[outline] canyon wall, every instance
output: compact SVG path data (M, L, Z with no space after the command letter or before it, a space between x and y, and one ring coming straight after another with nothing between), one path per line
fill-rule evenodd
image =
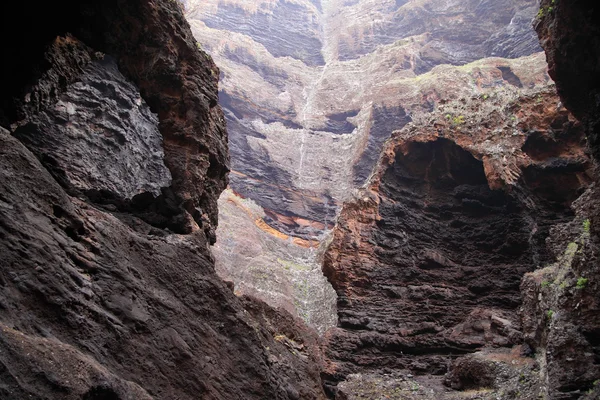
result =
M412 123L394 134L387 144L370 185L354 200L344 205L332 241L325 254L324 272L338 293L338 328L328 331L327 354L331 361L329 372L332 383L350 374L409 369L414 373L439 375L445 373L456 357L487 347L513 347L524 342L518 310L521 303L520 281L524 274L553 260L545 242L553 225L573 220L572 204L594 179L589 158L585 153L585 135L581 125L561 104L552 87L541 86L525 90L515 88L446 104L427 118Z
M343 379L337 390L338 399L385 396L392 398L451 398L430 375L449 370L443 382L454 389L467 390L460 396L491 399L596 399L600 394L597 386L600 378L598 340L598 235L597 164L589 156L597 159L597 86L598 25L592 3L543 1L534 23L548 58L549 73L556 81L559 99L552 88L519 93L518 98L486 110L487 97L455 103L428 120L420 120L393 134L369 187L344 207L325 257L324 270L338 293L339 327L328 332L329 383ZM426 376L415 378L397 371L406 369Z
M551 233L549 244L554 260L542 269L527 275L521 283L524 301L522 314L527 342L535 349L541 361L543 377L546 383L545 394L550 398L564 399L585 398L594 399L600 396L598 385L600 377L600 293L598 289L600 239L599 238L600 211L596 178L595 184L573 204L577 217L569 223L556 226ZM548 59L549 73L556 81L557 91L566 107L581 120L591 153L597 162L600 158L598 132L600 109L598 101L599 85L598 79L600 46L600 26L597 6L591 2L581 1L566 3L542 0L535 27Z
M5 35L5 72L1 77L0 143L0 399L67 399L275 399L324 398L319 373L322 364L317 336L294 317L249 297L238 298L216 274L209 244L215 241L218 197L227 184L229 161L224 116L217 100L218 69L207 54L199 50L177 1L121 1L101 2L52 2L41 4L12 4L1 12L19 26L34 26L36 35Z
M322 331L335 323L335 292L322 284L321 274L314 266L321 262L319 244L327 240L341 206L357 188L365 185L391 132L436 109L440 103L492 92L500 86L530 87L547 81L543 57L533 55L541 50L530 23L537 10L535 1L356 1L209 1L186 1L186 14L195 36L221 69L220 97L227 122L232 159L231 188L238 198L234 204L250 198L262 211L251 217L259 231L251 236L236 228L228 212L221 215L220 237L236 237L235 241L217 242L215 249L218 271L225 278L233 281L240 293L260 293L265 300L293 311ZM310 271L311 290L305 292L294 274L288 274L277 259L297 264ZM262 269L278 277L278 285L269 285L250 270ZM313 309L310 300L315 292L323 293L320 309ZM221 209L231 210L232 201L221 199ZM240 208L240 216L248 213Z

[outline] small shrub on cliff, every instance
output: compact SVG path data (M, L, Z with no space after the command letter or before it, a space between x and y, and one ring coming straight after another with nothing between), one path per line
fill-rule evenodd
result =
M457 116L453 117L452 121L453 125L457 126L460 125L464 124L465 120L465 117L462 115Z
M563 282L559 285L560 289L565 289L567 286L567 282Z
M549 320L551 320L552 319L554 315L554 311L550 309L551 310L547 310L546 315Z
M446 114L445 117L451 124L453 127L457 127L465 123L465 117L462 115L454 116L450 114Z
M590 233L591 223L589 219L585 219L583 222L583 229L584 233Z
M537 18L539 19L550 14L554 11L554 6L556 5L557 1L558 0L552 0L551 3L551 5L546 7L541 7L539 11L538 10Z
M576 288L579 289L584 289L586 286L589 280L589 279L581 277L579 277L576 284Z

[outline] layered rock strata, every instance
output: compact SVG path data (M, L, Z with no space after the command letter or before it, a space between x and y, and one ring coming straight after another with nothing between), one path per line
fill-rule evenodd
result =
M286 224L300 226L304 229L319 232L325 229L324 225L308 219L278 215L256 204L257 210L250 214L241 207L237 213L242 217L252 214L251 219L243 223L241 218L233 219L231 204L242 204L243 196L237 192L235 202L221 199L221 219L223 223L219 233L222 238L230 237L236 240L225 240L214 247L218 265L228 266L219 270L226 279L234 281L239 291L245 293L260 294L261 298L275 305L289 307L290 302L303 305L297 315L316 314L324 315L324 309L332 310L329 318L304 318L312 324L316 321L333 321L335 296L327 285L312 287L307 291L297 287L295 274L288 274L280 261L301 266L305 270L314 270L314 265L321 262L321 245L326 236L322 234L315 239L294 236L271 222L276 218ZM543 87L550 83L542 54L513 60L486 59L460 67L439 66L417 78L408 78L388 83L387 87L379 87L379 92L388 105L374 109L367 117L375 116L373 121L363 123L370 127L368 138L356 134L348 136L358 147L366 149L360 157L334 161L349 173L360 177L362 183L373 172L367 167L379 157L380 149L391 131L412 119L428 124L426 115L434 110L442 109L445 103L463 98L477 97L482 100L499 96L504 92L516 93L523 88ZM318 141L313 141L307 156L316 176L319 172L317 167L322 158L312 159L319 156ZM326 301L315 309L310 308L314 298L313 293L327 293ZM276 285L269 279L254 278L256 269L264 269L271 276L277 276ZM338 207L335 201L326 198L324 205L332 211ZM248 229L240 226L259 227L256 235L247 235ZM322 282L315 271L315 276L308 281L313 285ZM351 186L360 184L356 181L345 188L344 197L352 192ZM314 326L321 330L333 325L320 323ZM273 140L278 140L276 134L283 132L272 131ZM262 236L266 230L271 234ZM294 250L289 244L297 245ZM263 243L268 239L269 245Z
M318 258L320 244L315 240L309 241L289 236L267 225L262 218L265 216L264 210L250 199L243 199L229 189L224 192L219 201L220 224L218 241L213 248L216 255L216 270L218 274L235 283L235 293L239 295L245 294L260 298L272 305L283 308L292 314L300 317L308 324L322 333L328 328L336 325L335 293L321 272L321 265Z
M105 2L57 2L36 7L22 3L14 16L21 25L33 24L37 29L37 42L23 35L6 44L8 56L31 51L8 67L13 74L2 75L2 126L0 134L0 354L0 398L65 399L275 399L324 398L319 375L321 362L316 335L283 310L277 311L253 298L237 298L215 272L209 245L213 241L217 218L216 200L227 183L228 159L224 117L217 103L218 70L210 58L198 49L178 4L170 1L114 1Z
M331 359L329 378L336 381L353 372L377 371L382 368L411 370L418 373L443 374L455 357L488 346L512 346L523 341L517 310L521 302L519 287L522 275L551 260L545 245L550 226L574 218L570 206L592 180L590 161L584 150L585 141L582 127L561 105L552 88L539 87L523 92L515 88L444 104L429 117L418 120L394 134L388 143L369 186L356 200L344 206L325 256L323 271L338 293L338 328L329 332L327 350Z
M541 50L529 23L537 11L535 1L465 2L433 1L307 1L192 1L186 1L186 15L199 42L215 59L221 70L220 97L229 129L232 160L231 189L242 199L253 200L261 209L261 224L279 233L269 246L251 237L242 245L230 240L217 245L215 253L220 265L234 265L239 257L231 254L246 253L244 259L260 259L262 264L251 266L273 272L283 282L271 285L264 279L254 279L247 262L240 263L241 272L226 267L218 269L225 278L234 282L240 292L259 294L273 305L310 304L302 290L294 289L297 280L294 274L287 275L277 260L303 265L303 269L312 270L318 258L312 248L289 249L287 242L324 241L332 228L341 205L355 189L365 184L391 132L436 109L437 103L488 92L491 87L506 85L529 86L546 80L544 59L529 56ZM245 232L226 222L219 230L222 237L243 237ZM331 287L318 286L310 289L310 293L329 293L325 308L334 310ZM323 313L318 309L308 309L309 314ZM308 310L295 307L300 316ZM316 277L309 282L316 284L322 281ZM253 248L264 250L248 252L251 243ZM319 330L331 325L315 325ZM326 320L334 320L333 312Z
M536 11L535 1L503 2L380 2L365 0L356 2L326 1L316 3L303 0L289 2L271 1L252 3L237 1L226 2L214 0L205 2L187 1L187 17L197 38L216 60L222 71L221 96L229 128L232 153L232 188L244 197L252 199L269 212L264 221L284 233L305 238L317 238L326 229L330 228L338 208L354 187L362 185L377 159L383 143L394 129L401 129L415 113L428 111L427 93L419 93L406 87L417 83L410 80L444 64L464 65L489 56L516 58L539 52L539 46L529 24ZM295 223L297 218L313 221L320 229ZM320 61L315 54L324 54Z

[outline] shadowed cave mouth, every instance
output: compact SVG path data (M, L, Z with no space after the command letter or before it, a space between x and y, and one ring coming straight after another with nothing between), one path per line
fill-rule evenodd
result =
M346 259L339 260L341 270L352 270L352 275L369 279L336 280L328 266L324 269L338 295L339 326L345 331L333 340L334 357L350 366L348 370L381 368L408 369L418 373L442 374L447 371L447 360L489 345L510 347L516 343L514 337L493 326L474 330L470 327L489 321L489 312L511 319L518 330L515 311L521 302L519 286L523 275L547 261L544 241L550 225L569 215L568 207L547 209L544 205L526 206L520 201L521 195L489 188L482 162L449 139L440 138L432 141L404 143L397 152L395 159L381 178L379 216L368 241L375 251L375 266ZM358 348L351 351L344 349L345 335L360 335ZM352 255L352 243L342 243L342 252Z
M380 210L383 219L378 225L377 243L383 248L390 247L386 239L393 229L406 231L409 235L408 246L399 246L399 252L415 263L405 263L407 267L402 276L407 282L429 283L448 282L468 289L465 300L497 306L512 308L517 306L520 279L524 272L533 268L532 262L534 249L530 244L530 237L533 227L527 212L515 198L503 191L489 189L482 162L476 159L468 152L446 138L424 143L414 142L408 144L406 152L397 154L395 162L385 173L381 187L382 199ZM452 264L443 265L429 255L433 252L439 253Z
M105 386L94 386L87 392L83 395L82 400L121 400L121 398L114 390L109 387Z

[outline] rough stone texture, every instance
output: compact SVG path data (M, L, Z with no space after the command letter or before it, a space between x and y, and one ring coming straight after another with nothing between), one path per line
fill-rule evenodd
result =
M325 1L320 8L305 0L248 2L211 0L202 2L188 1L186 15L197 38L216 60L222 71L221 97L228 123L232 156L232 188L243 196L254 200L265 209L283 217L309 219L327 228L334 218L339 207L355 187L362 185L374 166L384 142L394 129L401 129L415 114L432 111L432 96L415 78L442 64L462 65L485 57L494 56L515 58L535 53L540 48L529 24L535 13L535 2L527 0L515 2L421 2ZM311 42L306 38L319 36L319 50L325 56L325 66L314 66L295 53ZM301 225L274 220L266 222L283 233L305 238L318 238L324 230L312 231ZM437 87L441 98L459 98L471 90L467 87L456 85L444 87L439 81ZM285 25L281 26L281 9L286 9ZM408 89L412 84L423 90ZM307 17L310 23L297 23ZM489 64L507 64L504 60Z
M163 161L162 137L158 129L158 118L151 112L135 87L119 71L114 61L108 55L102 60L94 61L87 66L77 81L69 86L52 107L30 118L27 123L13 133L51 167L55 176L64 179L61 183L85 193L91 190L108 192L114 197L129 200L142 193L149 193L155 197L161 195L161 189L171 185L171 175Z
M578 215L572 222L554 227L548 242L551 253L556 258L555 262L526 275L522 283L523 305L521 311L526 342L535 350L542 368L542 376L546 380L545 395L552 399L577 399L587 392L595 392L596 396L600 395L596 387L597 381L600 377L600 335L600 299L598 294L599 244L597 233L591 230L592 220L597 220L600 209L597 203L597 188L594 186L572 204Z
M520 347L518 345L513 351L498 349L493 351L479 352L464 357L454 362L447 377L420 375L414 375L407 371L397 371L389 370L381 372L352 374L343 382L339 384L336 399L345 400L372 399L418 400L455 399L489 400L538 399L540 394L539 366L533 359L519 354ZM458 386L471 388L459 391L450 388L451 383Z
M600 303L599 291L597 287L598 259L600 215L598 200L598 182L596 178L596 184L572 205L577 216L571 223L556 226L551 233L549 244L554 260L543 268L527 275L522 282L523 301L522 316L526 341L534 348L542 366L542 376L546 383L544 395L554 399L599 398L600 392L597 386L600 376L599 342L600 326L598 307ZM577 1L569 3L554 1L542 1L535 26L543 48L546 52L550 73L556 81L558 93L565 106L581 119L591 152L597 162L600 158L600 148L598 130L600 117L599 88L600 27L597 4L589 1Z
M176 1L161 7L148 3L140 4L117 0L116 8L98 4L93 6L87 5L86 14L94 21L93 28L111 27L107 34L92 31L88 43L97 49L117 57L120 70L138 86L143 97L160 121L159 128L163 138L165 162L173 177L172 190L181 203L180 207L193 218L187 225L180 228L183 233L196 229L195 224L205 231L211 242L215 240L214 233L218 218L217 205L218 196L226 186L229 160L226 142L227 138L221 109L217 106L218 69L207 55L199 51ZM86 32L82 32L81 40L87 41ZM131 21L122 16L134 16Z
M129 227L115 216L68 196L34 157L14 138L2 132L1 161L1 255L3 270L0 297L2 308L2 397L7 398L51 398L80 399L84 392L105 386L122 399L151 398L299 398L289 393L300 393L301 398L318 398L321 391L316 361L307 348L303 357L293 354L273 337L283 332L302 342L303 329L290 317L280 316L263 306L264 320L277 319L270 325L250 317L225 284L216 277L203 234L153 236L151 227L132 217Z
M229 189L222 194L219 203L220 215L218 240L213 248L216 258L216 270L219 275L234 282L236 295L245 294L260 298L273 306L283 308L293 314L301 317L308 325L312 326L322 333L328 328L335 326L337 321L335 293L322 274L317 241L308 241L286 235L266 224L263 219L265 215L264 210L250 199L242 199Z
M326 254L323 269L338 295L338 328L328 333L329 379L336 381L351 373L373 371L383 367L395 369L408 368L416 372L439 374L447 371L447 359L487 346L511 346L522 341L516 310L520 304L519 282L524 273L550 260L544 242L551 225L572 219L570 205L591 181L591 165L585 151L582 128L559 103L551 88L537 88L523 92L514 87L489 95L443 104L436 112L415 121L392 136L368 188L344 206ZM562 147L555 144L554 137L571 137ZM530 151L534 139L539 152ZM548 143L544 151L538 148L540 143Z
M463 64L485 57L494 56L515 58L538 51L539 45L531 31L530 22L536 11L536 1L464 1L460 2L448 1L413 1L409 0L385 1L361 0L347 4L340 0L326 1L330 11L328 28L333 36L330 50L341 59L351 59L372 51L378 46L392 43L400 39L423 34L427 36L426 42L418 49L417 60L422 71L440 63Z
M320 376L322 362L316 334L283 310L275 310L255 299L235 297L230 287L217 277L209 248L217 218L216 199L226 185L227 147L223 115L217 104L217 69L206 54L198 50L176 1L55 2L36 8L24 3L9 5L22 8L13 14L16 22L33 23L40 32L27 60L42 60L10 75L0 75L1 86L12 88L1 96L3 124L17 130L52 116L56 124L38 125L38 134L19 135L40 158L2 128L0 134L0 393L0 399L68 399L324 399ZM133 83L152 112L158 114L158 126L164 146L164 162L174 180L156 199L134 197L129 208L106 204L88 192L127 187L121 176L103 174L95 186L92 169L78 169L81 156L69 145L38 147L50 130L66 141L65 131L56 132L61 107L85 85L93 85L98 76L110 73L111 80L120 82L104 101L109 104L127 89L128 97L137 98ZM92 188L84 195L72 192L67 180L58 179L50 159L60 160L67 176L78 176ZM110 148L93 140L94 122L88 120L77 149L85 155ZM5 45L9 55L24 51L30 39L17 36ZM161 214L164 224L150 224L137 217L141 214ZM91 97L78 114L82 118L99 110ZM146 125L130 124L132 136L145 136ZM115 66L98 61L115 59L124 78L117 74ZM119 143L107 157L126 148L126 143ZM153 127L152 114L144 112ZM147 183L162 186L161 179ZM21 88L6 82L11 80L21 84ZM109 118L113 110L106 110L104 118ZM131 105L125 102L121 112ZM10 14L3 6L2 15Z
M228 2L216 1L202 2L201 6L195 2L188 2L198 17L206 21L206 25L210 28L216 28L251 36L254 40L262 45L275 57L290 57L300 60L308 65L323 65L324 61L321 51L322 45L322 36L319 10L314 4L306 0L287 1Z
M379 159L380 149L392 130L403 126L410 120L417 120L433 110L442 109L448 101L478 97L477 102L493 104L482 101L483 97L492 98L506 91L511 93L520 90L504 78L499 66L514 74L525 88L540 87L548 84L543 58L539 55L513 60L487 59L461 67L439 66L432 71L416 78L410 77L396 80L386 75L386 57L394 58L394 49L359 60L361 64L352 77L337 67L328 68L328 90L320 91L314 100L319 108L326 108L328 104L358 110L365 95L384 104L370 106L351 118L364 133L338 134L324 132L310 133L276 124L266 124L254 121L251 126L260 128L261 136L235 136L235 127L231 137L232 147L238 146L240 138L252 145L239 153L241 160L234 153L231 186L241 197L254 200L265 212L264 223L282 234L304 240L322 241L326 238L323 233L330 229L341 200L352 194L355 186L363 183L371 173L369 165ZM222 265L236 265L231 254L245 251L239 247L226 248L219 245L214 254ZM346 95L346 103L336 102L335 90L348 87L357 87ZM219 236L247 237L245 229L226 232L219 230ZM248 287L254 281L245 279L243 283L232 275L225 275L226 279L234 280L236 284ZM311 251L300 248L292 254L305 253L300 258L311 259ZM302 167L302 180L297 172L299 168L298 150L303 150ZM380 65L373 75L363 75L370 65ZM264 267L271 270L279 267L277 262ZM237 276L249 277L248 273L240 271ZM282 175L288 179L285 184L279 180ZM295 182L296 188L290 188L289 182ZM226 81L224 85L233 85L233 81ZM266 254L262 259L275 258ZM383 76L381 83L377 84L378 77ZM251 243L255 236L245 239ZM270 107L266 101L261 107ZM261 282L257 282L257 287L263 286Z
M557 83L557 91L568 109L586 124L586 130L595 159L600 160L600 115L598 111L600 107L600 63L597 58L600 51L600 10L592 0L578 0L567 3L549 0L542 0L535 26L540 42L546 53L550 74Z
M94 56L90 48L80 41L74 39L69 35L56 36L45 39L52 43L45 49L44 35L53 35L52 32L41 31L36 42L10 48L8 50L19 51L19 57L13 54L5 76L10 76L11 80L3 80L1 85L5 88L2 103L2 126L7 126L11 123L20 120L37 113L58 101L58 96L66 90L67 86L75 81L90 62ZM45 25L35 17L42 18L52 14L42 6L37 13L30 13L31 22L39 26ZM31 49L27 52L23 52L22 48ZM54 32L55 36L62 32Z
M400 1L216 0L200 1L185 1L186 15L199 42L215 59L221 70L220 98L227 120L232 158L231 187L241 198L254 200L264 211L263 222L286 237L323 242L332 228L341 205L350 197L355 189L365 184L391 132L401 128L418 116L435 110L441 102L486 93L494 87L516 84L526 87L547 81L546 66L541 57L529 56L541 50L529 23L537 12L534 0L502 1ZM265 286L262 280L241 280L241 276L250 277L246 271L232 274L221 268L224 277L249 290L253 284L259 292ZM219 246L215 254L221 265L233 265L237 249ZM302 251L301 259L313 259L311 251L300 247L288 261L295 262ZM278 255L252 253L263 260L280 258L286 252L273 247ZM245 231L225 233L224 229L237 229L229 224L220 228L219 235L241 237ZM272 272L281 266L273 261L263 267ZM271 302L277 295L270 289L263 298ZM482 58L491 56L515 59L491 58L472 63ZM320 293L330 288L313 288ZM275 276L285 278L284 270ZM276 284L271 288L292 286Z
M169 228L182 233L188 233L200 227L214 241L214 232L218 216L216 203L218 196L227 184L226 174L229 168L226 133L224 128L222 111L217 105L218 70L210 58L199 51L177 2L171 2L161 8L150 2L141 4L115 0L111 4L65 1L54 4L46 4L29 12L29 18L22 23L43 27L34 46L27 47L29 39L23 38L10 45L9 54L18 59L22 48L32 48L32 52L38 51L39 55L24 57L28 60L39 60L20 69L14 69L13 83L2 83L12 88L5 103L17 105L18 113L8 106L2 114L14 117L6 123L17 122L28 115L30 109L38 110L59 96L91 57L81 55L84 51L68 41L58 41L61 51L55 53L47 52L44 46L69 33L93 49L113 56L117 61L120 71L135 84L152 112L158 115L160 132L163 138L165 164L171 173L173 181L167 197L173 214L179 214L178 221ZM39 105L27 105L32 101ZM70 15L79 15L74 20ZM14 89L18 82L22 85Z

